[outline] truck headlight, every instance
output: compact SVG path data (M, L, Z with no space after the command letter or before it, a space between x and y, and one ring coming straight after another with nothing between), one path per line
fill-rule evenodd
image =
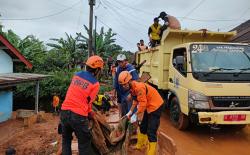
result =
M210 108L209 103L209 98L203 94L190 90L188 92L188 100L189 106L190 108L201 109L208 109Z

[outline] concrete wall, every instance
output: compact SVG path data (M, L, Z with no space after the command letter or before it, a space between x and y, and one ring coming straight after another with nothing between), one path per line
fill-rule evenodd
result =
M0 89L0 122L2 122L8 120L10 118L11 118L13 106L13 93L10 91L1 91ZM11 57L2 50L0 50L0 73L13 73L13 62Z
M11 57L2 50L0 50L0 73L13 73L13 61Z
M8 120L10 118L11 118L13 106L13 93L9 91L0 91L0 122L2 122Z

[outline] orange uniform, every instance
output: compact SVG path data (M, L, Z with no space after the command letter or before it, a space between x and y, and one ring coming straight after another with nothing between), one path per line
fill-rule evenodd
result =
M138 113L143 112L146 110L147 110L147 113L150 113L158 109L164 102L162 98L155 88L145 83L141 82L132 81L131 86L131 94L132 96L136 96L136 99L138 103ZM135 104L136 104L136 102L132 103Z
M100 86L98 81L96 79L91 73L83 71L76 73L72 79L71 83L69 87L64 101L62 105L62 110L69 110L77 114L84 116L88 116L88 112L89 114L92 110L92 103L95 99L97 94L98 94Z
M53 101L52 104L53 102L53 106L54 108L58 107L60 101L59 97L55 95L54 97L53 95Z

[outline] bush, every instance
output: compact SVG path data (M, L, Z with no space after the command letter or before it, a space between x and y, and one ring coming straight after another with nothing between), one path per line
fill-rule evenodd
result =
M111 85L101 85L100 89L99 94L105 94L103 93L108 92L112 90L113 89Z

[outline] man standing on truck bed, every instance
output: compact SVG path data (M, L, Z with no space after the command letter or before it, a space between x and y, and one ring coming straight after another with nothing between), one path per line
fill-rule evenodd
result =
M62 154L67 155L72 154L71 147L71 143L73 138L71 133L74 132L78 140L78 149L80 155L84 155L91 154L91 136L89 128L89 122L88 118L93 118L94 114L92 110L92 103L95 99L97 94L98 94L100 85L96 78L100 73L103 67L104 63L102 58L98 56L90 56L86 63L86 71L81 71L76 73L73 77L71 83L69 87L64 101L62 105L61 118L60 116L61 121L62 131Z
M157 131L160 124L160 118L163 107L163 100L162 98L155 88L147 84L142 82L138 82L132 79L132 77L128 71L124 71L120 73L119 78L119 84L122 85L125 90L129 90L132 97L134 99L133 104L130 110L126 115L129 119L130 118L132 114L135 107L138 106L137 117L140 127L140 132L137 136L137 140L136 149L142 149L146 144L147 146L147 140L149 140L149 147L147 153L147 155L155 155L156 151L157 137Z
M156 18L154 18L154 23L149 27L148 32L148 36L150 41L151 47L155 47L155 46L160 44L160 40L161 26L158 22L159 22L159 20L156 16Z
M139 77L136 70L133 66L134 65L129 64L125 55L124 54L120 54L117 56L117 60L119 67L118 65L117 70L115 74L114 87L116 91L117 95L117 102L120 103L121 116L123 116L129 111L130 107L130 105L128 105L133 103L128 103L127 96L128 98L129 92L130 91L122 89L122 85L119 84L118 79L119 75L122 71L126 71L130 72L131 76L133 80L137 80Z
M163 27L162 25L161 30L160 36L161 38L163 33L169 26L169 28L174 29L181 29L181 26L179 21L173 16L168 15L166 12L162 11L158 17L159 18L161 18L164 22Z

